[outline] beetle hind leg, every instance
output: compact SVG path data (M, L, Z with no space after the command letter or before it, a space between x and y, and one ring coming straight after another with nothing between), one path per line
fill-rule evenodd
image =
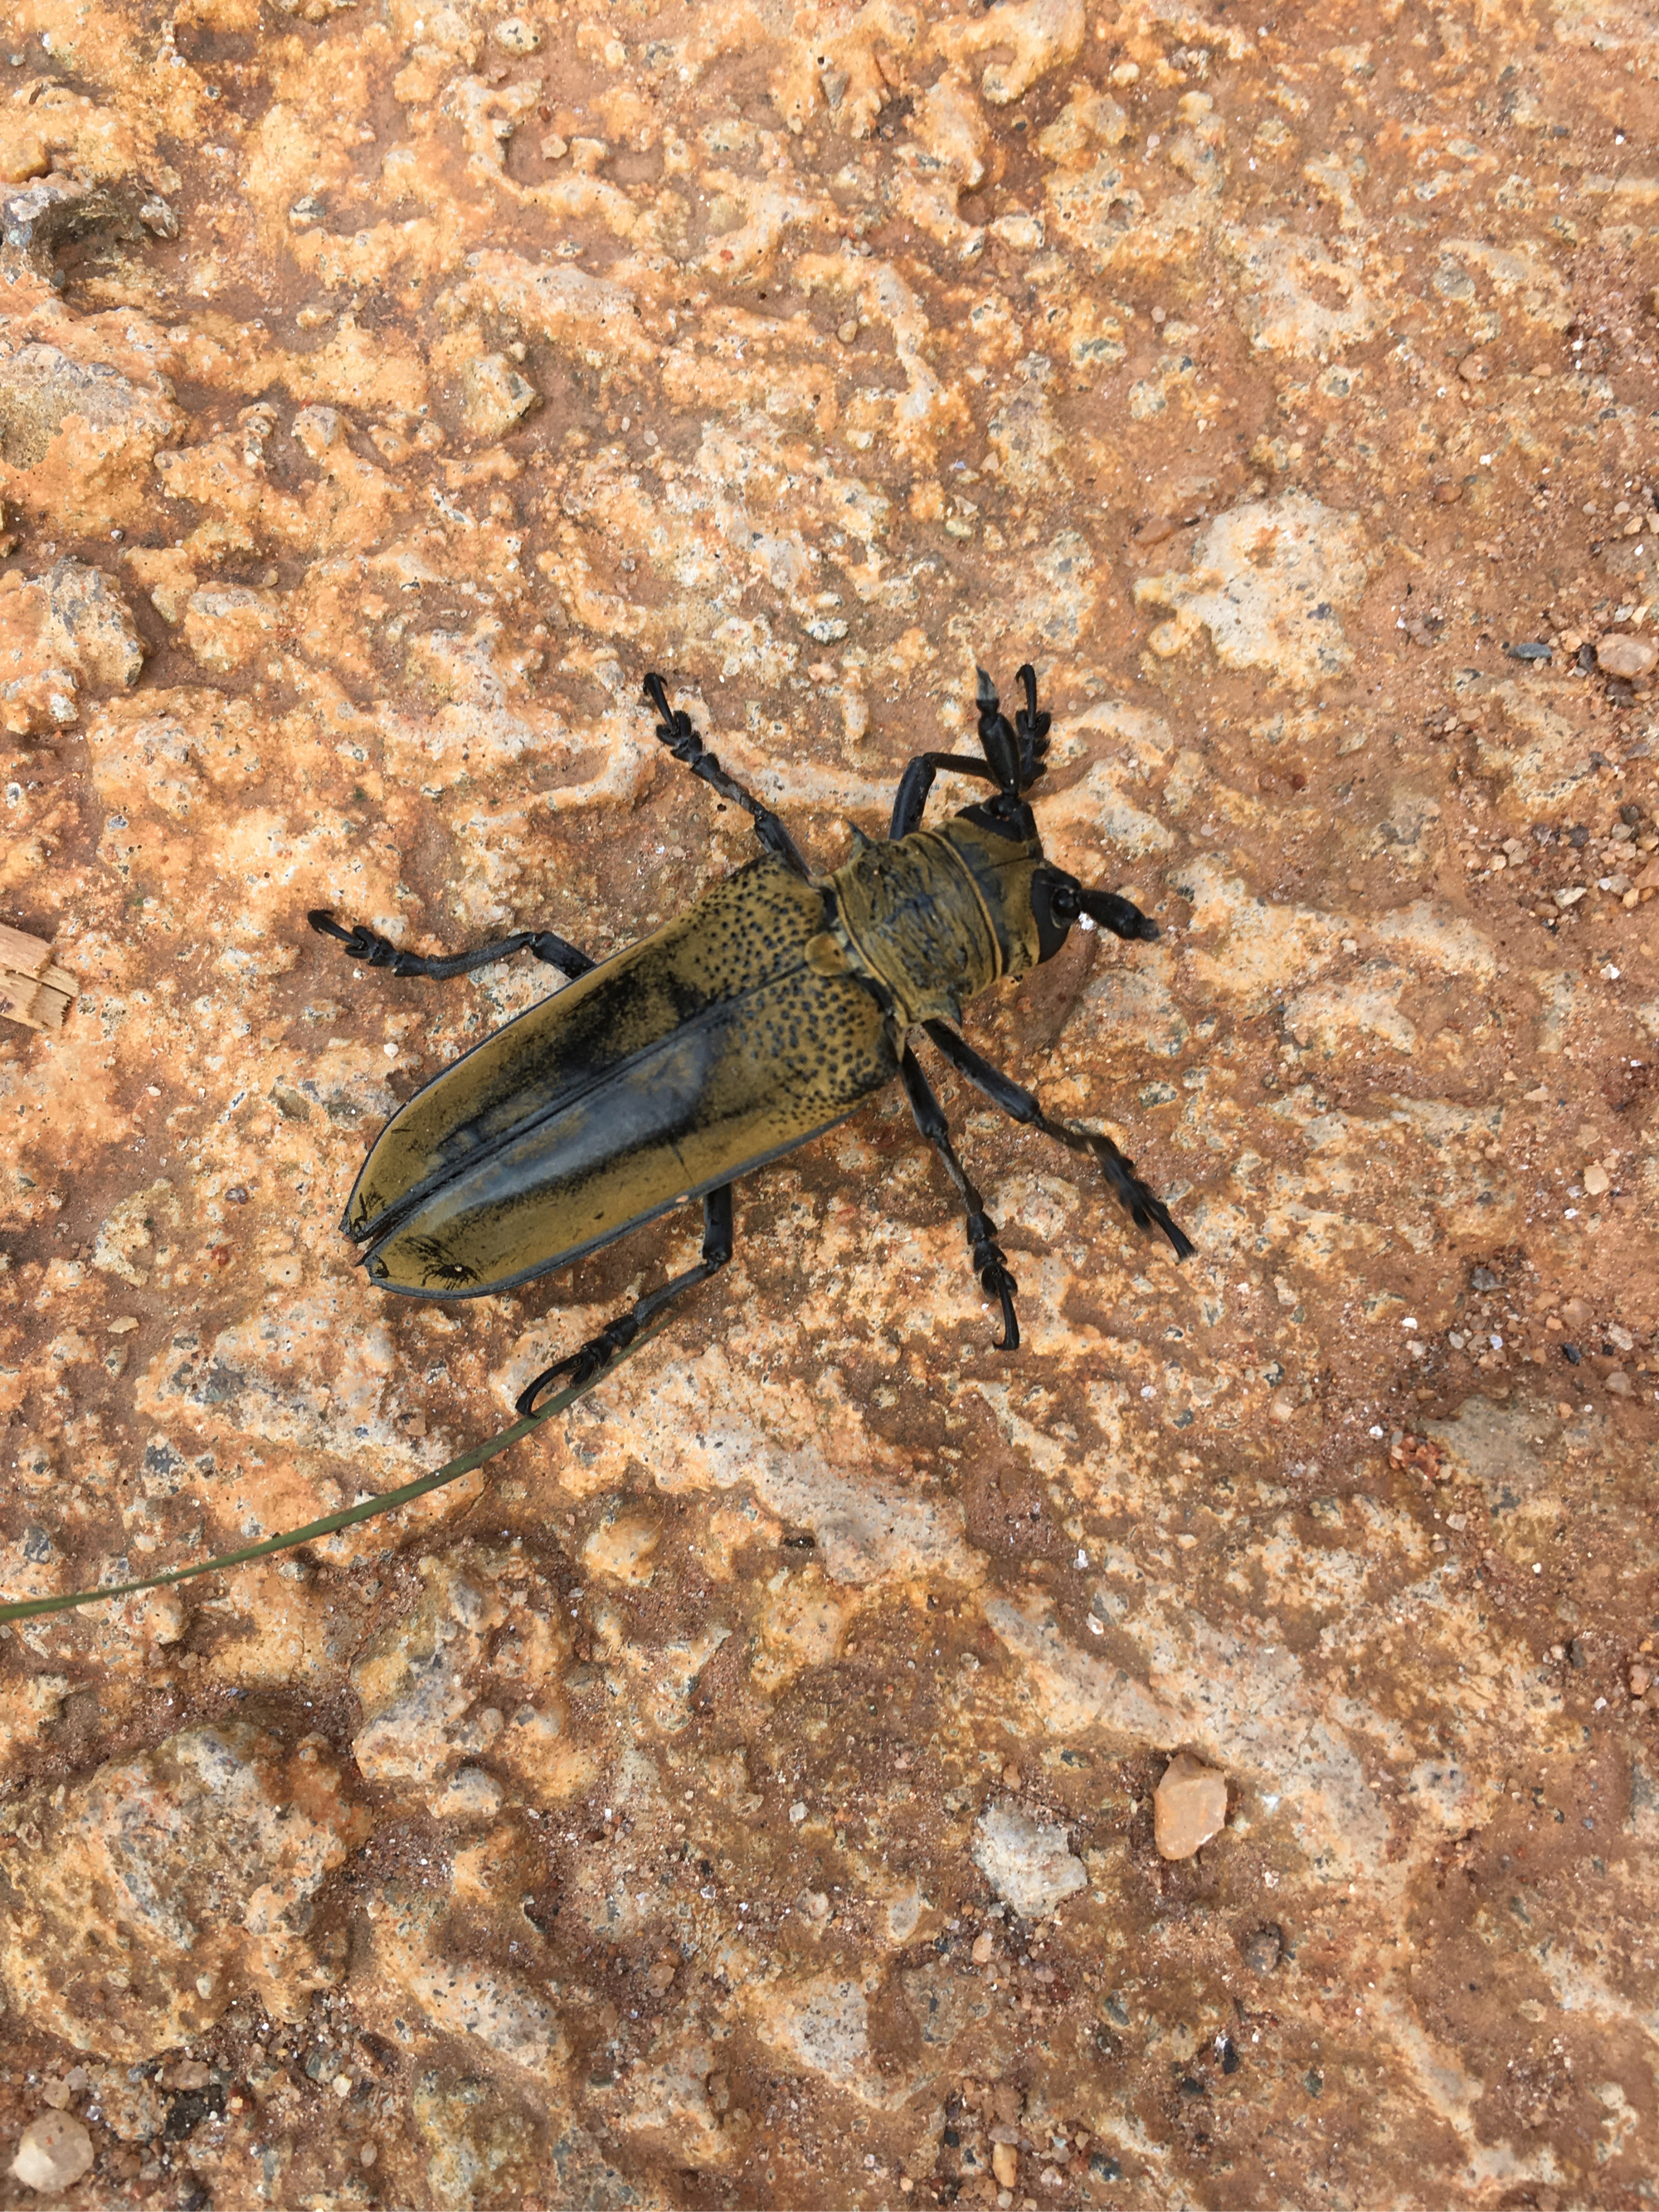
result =
M656 1315L719 1271L732 1259L733 1246L732 1191L730 1183L707 1194L704 1199L704 1237L700 1262L641 1299L573 1353L538 1374L519 1395L514 1407L521 1419L533 1415L537 1400L556 1377L568 1376L568 1388L581 1388L621 1356Z
M943 1023L929 1021L924 1024L927 1035L945 1058L1013 1120L1035 1127L1070 1150L1092 1157L1103 1173L1115 1194L1139 1229L1160 1229L1180 1261L1194 1254L1195 1246L1174 1219L1166 1205L1135 1172L1133 1163L1108 1135L1046 1115L1036 1097L984 1059Z
M936 1150L963 1202L974 1270L986 1292L1000 1300L1004 1334L996 1349L1008 1353L1018 1350L1021 1337L1013 1299L1018 1287L1007 1267L1006 1256L996 1243L997 1227L984 1210L983 1199L967 1175L951 1142L945 1115L913 1052L907 1044L901 1058L901 1075L920 1133Z
M540 961L556 967L571 981L591 971L597 963L552 931L520 932L465 952L446 956L424 956L405 951L361 922L345 929L327 909L310 910L307 921L313 931L344 945L347 957L371 967L386 969L394 975L442 980L473 971L526 950Z
M781 818L751 795L743 785L727 773L702 740L686 712L672 708L662 676L653 672L646 677L644 687L647 699L661 718L655 733L671 753L726 799L750 813L757 836L766 848L804 878L811 874L806 863Z

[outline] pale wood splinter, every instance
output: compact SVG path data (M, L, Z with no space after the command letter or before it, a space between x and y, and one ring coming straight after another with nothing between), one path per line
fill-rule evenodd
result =
M0 1016L40 1030L59 1030L79 988L70 971L52 963L51 944L0 923Z

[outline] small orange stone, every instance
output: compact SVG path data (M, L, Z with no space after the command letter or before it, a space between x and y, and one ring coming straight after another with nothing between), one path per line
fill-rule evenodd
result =
M1154 1791L1155 1844L1161 1856L1175 1861L1192 1856L1224 1826L1227 1810L1227 1786L1224 1774L1205 1765L1188 1752L1180 1752L1172 1759Z

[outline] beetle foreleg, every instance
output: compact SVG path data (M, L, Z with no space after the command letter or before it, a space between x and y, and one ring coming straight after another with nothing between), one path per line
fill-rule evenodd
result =
M345 930L327 910L312 910L307 917L312 929L345 945L349 958L371 967L388 969L393 975L441 980L472 971L526 950L538 959L558 969L571 980L590 972L597 963L552 931L521 932L467 952L447 956L422 956L401 950L362 923Z
M713 1275L732 1259L733 1246L732 1187L727 1183L704 1196L704 1234L701 1262L639 1301L572 1354L537 1375L515 1401L515 1410L522 1419L532 1414L538 1397L555 1378L568 1373L572 1388L580 1388L601 1371L634 1341L642 1328L665 1308Z
M945 753L930 752L913 757L904 769L896 791L889 835L894 842L915 830L920 825L935 776L940 769L950 769L995 783L996 773L986 762Z
M1073 1151L1093 1156L1119 1200L1139 1227L1161 1229L1180 1260L1190 1255L1196 1249L1173 1218L1165 1205L1134 1172L1133 1164L1109 1136L1047 1115L1036 1097L996 1068L941 1022L929 1021L922 1024L932 1042L951 1064L1013 1119L1037 1128Z
M767 848L802 878L811 874L806 863L779 817L751 795L742 784L726 773L693 727L688 714L671 708L662 677L654 673L647 675L644 687L647 698L662 719L655 733L673 756L732 804L738 805L751 816L757 837Z
M1020 789L1025 790L1044 772L1043 757L1048 749L1048 734L1053 719L1048 712L1038 710L1036 671L1030 664L1024 664L1016 673L1024 695L1024 706L1016 715L1015 728L1020 748Z
M1013 1300L1018 1286L1008 1271L1006 1255L996 1243L996 1225L984 1211L983 1199L967 1175L952 1145L944 1112L912 1051L907 1044L901 1057L901 1074L919 1131L933 1146L956 1188L966 1213L966 1227L974 1268L984 1290L1000 1302L1004 1334L996 1349L1011 1353L1019 1348L1020 1336Z

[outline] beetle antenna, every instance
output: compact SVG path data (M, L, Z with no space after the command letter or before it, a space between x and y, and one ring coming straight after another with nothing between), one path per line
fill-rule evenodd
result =
M1003 792L1017 798L1021 788L1019 744L1012 726L1000 712L999 697L985 670L977 668L978 736L985 757Z
M1054 884L1049 895L1050 908L1055 918L1068 923L1084 917L1125 941L1156 941L1161 933L1156 921L1129 900L1116 893L1088 890L1070 879Z
M1036 676L1034 667L1027 662L1019 668L1017 678L1025 694L1025 704L1017 715L1015 726L1019 748L1020 790L1024 791L1046 772L1043 757L1048 750L1048 736L1052 718L1048 713L1037 710Z

